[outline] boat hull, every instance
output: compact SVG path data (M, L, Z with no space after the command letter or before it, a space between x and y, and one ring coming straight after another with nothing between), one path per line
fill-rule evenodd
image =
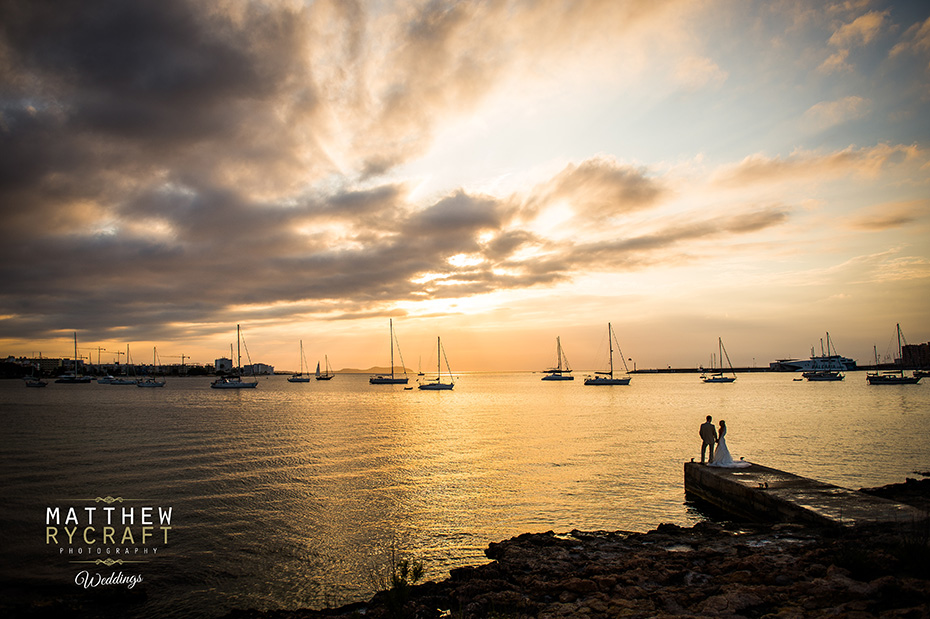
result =
M867 380L870 385L894 385L917 384L919 383L921 377L912 377L896 375L867 375Z
M541 378L541 380L546 381L570 381L574 380L574 376L569 375L555 374L549 374Z
M377 376L375 377L370 377L369 382L371 384L407 384L409 379L405 378L385 377Z
M809 381L816 382L835 382L844 380L844 375L837 372L829 372L826 371L822 372L804 373L804 377Z
M584 384L598 386L604 385L608 386L615 385L629 385L631 380L630 378L607 378L595 377L591 378L585 379Z
M426 384L422 384L417 387L421 390L452 390L455 384L437 383L428 383Z
M239 389L254 388L258 386L258 382L246 382L235 380L218 380L211 383L210 387L214 389Z
M714 376L712 377L702 377L702 381L705 383L731 383L735 382L736 378L735 377L719 376Z
M307 383L311 382L309 377L296 376L292 376L287 379L288 382L295 383Z

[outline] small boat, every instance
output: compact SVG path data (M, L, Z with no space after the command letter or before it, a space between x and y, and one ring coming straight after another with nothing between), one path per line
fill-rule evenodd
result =
M315 380L331 380L335 375L330 366L328 362L328 356L324 356L324 369L321 373L320 363L318 361L315 373Z
M310 383L310 377L305 373L306 365L306 360L303 349L302 340L300 340L300 371L287 379L288 382L297 383Z
M254 388L258 386L257 380L251 381L243 381L241 375L241 347L240 326L237 324L237 361L236 374L219 378L211 382L210 387L214 389L233 389Z
M629 385L631 380L630 376L615 378L613 364L613 344L616 339L616 335L613 331L610 323L608 323L609 359L609 370L606 372L595 372L595 375L587 377L584 381L584 385ZM623 363L626 373L630 374L627 367L618 342L617 343L617 349Z
M29 377L24 377L25 387L36 388L40 388L48 386L48 382L36 377L33 376Z
M545 370L548 374L540 379L546 381L567 381L574 380L574 376L570 375L572 371L562 349L559 336L557 339L557 362L556 367Z
M131 360L130 351L130 347L127 343L125 371L133 376L113 377L105 384L122 386L135 385L139 382L139 379L134 376L135 373L134 366Z
M911 376L905 375L903 369L886 370L878 372L879 361L877 353L877 348L873 346L873 350L875 355L875 361L876 371L867 373L867 381L869 385L895 385L918 384L922 377L916 372ZM896 324L897 335L898 355L895 363L903 363L902 352L902 335L900 324Z
M120 385L124 386L129 385L137 385L140 380L132 377L117 377L112 380L106 384L115 385Z
M115 377L109 374L106 375L102 377L97 377L96 382L99 384L111 384Z
M908 376L904 374L903 370L898 370L894 371L888 371L868 373L866 378L870 385L895 385L918 384L922 377L918 376Z
M718 341L720 365L720 371L712 367L710 375L702 372L701 380L705 383L709 383L713 384L720 383L732 383L737 379L726 351L722 343L722 338L718 337ZM723 359L726 358L732 376L728 376L723 373ZM712 361L712 366L715 364Z
M141 379L136 383L136 386L142 388L155 388L164 387L167 381L163 379L159 381L154 376L159 366L157 355L157 348L153 348L153 366L152 370L153 376L148 376Z
M454 386L454 382L449 364L441 344L440 338L437 336L437 376L435 380L431 382L418 385L419 390L452 390ZM441 359L445 359L449 377L449 383L443 383L441 379Z
M60 376L60 377L55 380L56 383L67 384L89 384L92 380L92 376L84 376L78 373L78 355L76 333L74 331L74 371Z
M802 376L809 381L816 382L839 381L844 380L845 375L837 371L823 370L818 371L811 371L802 373Z
M392 318L389 322L391 344L390 345L390 355L391 363L389 376L385 375L376 375L369 378L369 384L407 384L409 379L406 374L406 369L398 344L397 347L398 353L404 373L404 377L395 376L394 357L394 350L396 342L393 332Z

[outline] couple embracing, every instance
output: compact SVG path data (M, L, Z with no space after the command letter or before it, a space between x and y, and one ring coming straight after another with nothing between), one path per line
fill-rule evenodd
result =
M751 465L747 462L733 460L726 443L725 437L727 430L725 421L721 420L719 424L719 434L712 421L712 416L708 415L705 422L700 427L700 435L702 439L701 458L701 464L705 464L705 453L709 451L709 458L708 465L713 466L739 468Z

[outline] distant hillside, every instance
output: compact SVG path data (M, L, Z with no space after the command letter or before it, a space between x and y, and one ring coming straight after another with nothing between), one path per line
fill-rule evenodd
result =
M389 367L383 367L375 366L367 369L349 368L344 368L336 371L336 373L353 374L390 374L391 371ZM402 374L406 372L408 374L415 374L415 372L409 368L405 369L401 367L395 367L394 374Z

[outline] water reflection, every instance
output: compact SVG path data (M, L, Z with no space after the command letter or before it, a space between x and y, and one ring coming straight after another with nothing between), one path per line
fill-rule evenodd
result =
M728 441L733 455L853 488L897 481L925 465L930 440L930 397L921 385L870 389L856 372L841 383L792 382L790 375L750 373L731 386L704 385L693 375L637 375L629 387L585 389L578 383L545 383L533 374L463 375L453 392L404 391L401 387L370 387L365 376L339 376L328 382L296 385L276 377L247 392L209 390L204 379L177 380L162 390L123 390L95 385L27 390L17 381L0 384L0 401L5 428L0 479L9 496L0 508L7 568L16 564L17 577L68 580L70 573L34 535L46 504L61 497L109 495L153 498L176 507L177 531L164 559L150 567L144 614L154 617L178 611L216 616L233 607L294 608L342 603L371 595L370 573L393 543L427 562L427 578L443 578L452 567L482 562L487 543L528 531L584 529L649 530L661 522L689 524L704 516L683 503L682 462L699 455L698 425L708 413L729 423Z

